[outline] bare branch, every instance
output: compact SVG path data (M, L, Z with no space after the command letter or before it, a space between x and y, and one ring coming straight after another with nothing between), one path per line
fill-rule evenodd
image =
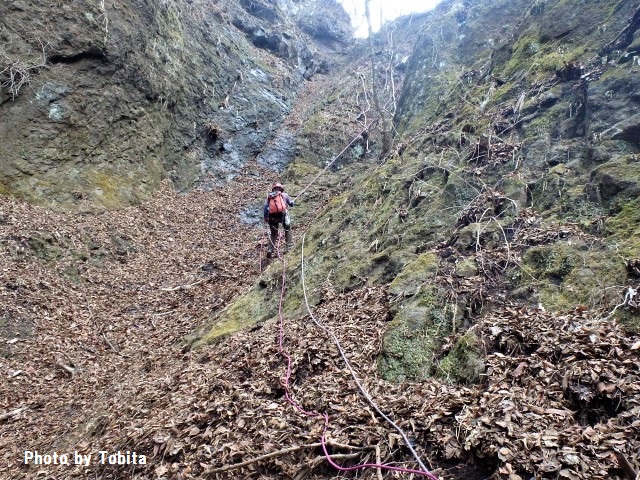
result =
M0 44L0 88L9 90L13 101L23 87L31 83L32 75L41 69L47 67L46 48L48 45L41 43L41 50L35 57L29 58L16 57L11 55Z
M297 451L312 448L318 448L322 446L322 443L312 443L314 444L301 445L290 447L266 454L237 464L227 465L210 471L210 473L217 473L236 469L248 466L249 465ZM368 449L363 447L355 447L348 445L327 442L327 444L337 447L353 450L363 450ZM332 458L351 458L351 456L347 457L337 454L339 455L332 455Z

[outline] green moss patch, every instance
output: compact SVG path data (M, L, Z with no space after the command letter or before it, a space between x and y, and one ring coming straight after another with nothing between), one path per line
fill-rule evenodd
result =
M630 197L637 197L640 193L640 166L636 155L629 155L619 157L604 164L596 168L592 174L592 183L597 185L601 200L609 200L620 194Z
M393 381L400 381L409 379L416 380L423 380L431 376L431 370L436 352L440 344L440 333L433 322L430 307L406 307L398 313L388 328L383 341L383 352L379 359L378 367L382 378Z
M604 224L605 233L609 236L620 241L625 241L632 245L640 242L638 236L640 233L640 199L634 199L622 205L619 212L614 216L607 219Z
M451 382L470 383L474 383L478 381L485 368L476 336L472 332L468 332L458 338L453 348L437 365L437 376Z
M266 294L265 296L266 291L255 288L249 291L233 303L216 318L204 334L195 342L194 346L213 343L235 332L269 318L275 314L274 303Z
M595 246L576 241L535 247L528 250L522 260L522 270L519 275L521 285L525 285L534 292L537 300L547 309L553 311L570 311L580 305L597 308L617 303L619 286L625 284L626 274L625 265L612 249L602 246Z
M414 260L406 265L402 270L389 285L389 290L390 294L408 296L416 294L423 285L430 280L434 279L438 269L440 258L434 253L428 252L420 255Z
M382 350L378 360L378 368L381 376L387 380L394 381L412 380L419 381L434 375L437 353L442 344L443 337L451 333L454 320L453 316L454 308L449 308L442 300L443 294L437 287L425 286L418 295L399 305L396 313L383 338Z

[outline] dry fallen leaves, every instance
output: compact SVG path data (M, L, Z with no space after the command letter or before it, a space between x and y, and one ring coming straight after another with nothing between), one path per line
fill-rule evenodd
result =
M247 194L236 184L215 193L195 192L182 197L165 188L145 204L108 215L65 216L14 201L2 200L2 281L3 355L0 361L0 445L6 478L34 478L40 470L20 465L23 449L95 452L134 450L149 457L148 466L92 466L86 470L46 468L57 479L81 475L102 478L301 478L346 478L325 465L317 448L293 448L317 444L322 428L316 419L301 417L285 401L281 384L284 365L277 346L277 324L271 321L194 352L184 351L177 343L214 312L244 290L257 273L254 243L239 240L261 235L236 221L235 198ZM624 332L615 322L599 320L582 307L569 315L553 316L539 309L507 307L484 316L472 328L485 347L486 374L479 386L448 385L435 380L414 384L391 384L378 379L375 366L379 343L388 318L388 302L383 289L367 287L342 295L325 286L316 315L338 336L353 365L383 411L389 412L414 440L420 453L437 467L476 458L476 467L439 469L442 478L470 478L496 465L495 478L622 478L617 452L634 461L640 425L638 338ZM305 317L286 319L286 344L293 357L293 394L304 408L330 413L330 440L345 447L332 449L346 463L374 460L373 449L349 450L349 446L378 448L380 459L410 465L411 459L396 437L359 396L335 348ZM239 469L211 472L273 452L278 453ZM45 238L40 258L29 244ZM359 478L377 478L377 471L366 471Z

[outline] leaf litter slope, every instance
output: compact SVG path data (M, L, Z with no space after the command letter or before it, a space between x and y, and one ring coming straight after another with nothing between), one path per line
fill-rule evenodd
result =
M238 222L240 204L259 195L269 181L246 180L211 193L196 192L178 196L167 185L141 206L95 215L64 215L2 197L1 203L1 287L0 333L3 344L0 359L0 413L23 411L0 422L1 467L9 465L8 478L35 473L18 466L24 449L43 452L106 449L117 444L132 451L138 447L125 439L171 400L172 387L192 357L182 354L178 343L208 318L209 314L225 305L249 285L257 269L253 238L259 233ZM59 478L71 472L64 471L50 472Z
M0 437L2 478L353 478L328 468L317 445L322 427L320 420L299 415L286 402L281 380L285 366L278 349L278 325L272 320L195 351L187 351L177 343L248 287L257 276L255 245L262 233L238 222L239 199L259 198L268 183L248 174L224 189L179 195L166 186L143 205L101 215L65 215L6 199L1 199L2 279L2 355L0 359ZM435 380L412 384L389 384L376 376L376 360L389 316L389 301L382 287L365 287L341 295L328 285L307 286L322 291L316 317L336 333L354 368L383 411L397 420L441 478L570 478L622 478L621 457L634 461L639 444L638 338L582 309L563 315L551 315L539 309L506 307L488 314L471 328L483 348L486 372L480 385L451 385ZM286 319L286 347L293 355L292 394L305 409L329 413L331 448L341 462L390 461L398 465L414 466L396 434L376 416L360 396L336 349L306 317ZM146 466L92 464L90 468L20 465L25 448L46 453L135 451L148 457ZM235 470L219 469L270 453L275 455ZM378 478L377 471L364 471L357 478ZM274 299L280 294L278 284L269 286ZM462 465L475 456L475 467Z

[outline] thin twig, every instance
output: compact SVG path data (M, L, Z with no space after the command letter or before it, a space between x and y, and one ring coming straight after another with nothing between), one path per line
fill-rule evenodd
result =
M614 315L618 308L628 305L629 301L633 299L633 298L637 293L640 287L635 289L629 286L625 294L624 299L622 303L616 305L612 311L603 319L607 320Z
M120 353L108 339L106 336L102 325L98 323L94 315L87 297L85 293L85 301L89 315L89 316L93 323L96 329L102 336L111 349L117 354L125 358L129 358L129 356L124 354Z
M75 376L76 370L74 367L70 366L65 364L60 361L59 361L55 364L60 367L70 374L72 378Z
M350 453L348 454L331 454L331 459L334 460L339 459L341 460L358 458L359 454L357 453ZM322 463L326 460L326 456L319 456L314 459L313 462L317 462L318 464Z
M175 287L165 288L160 289L163 291L174 291L182 289L187 289L205 282L211 280L210 276L209 278L204 278L193 283L189 284L181 285Z
M113 344L109 341L104 332L103 330L102 332L101 332L104 339L113 351L124 358L129 358L129 356L124 354L123 354L116 349Z

